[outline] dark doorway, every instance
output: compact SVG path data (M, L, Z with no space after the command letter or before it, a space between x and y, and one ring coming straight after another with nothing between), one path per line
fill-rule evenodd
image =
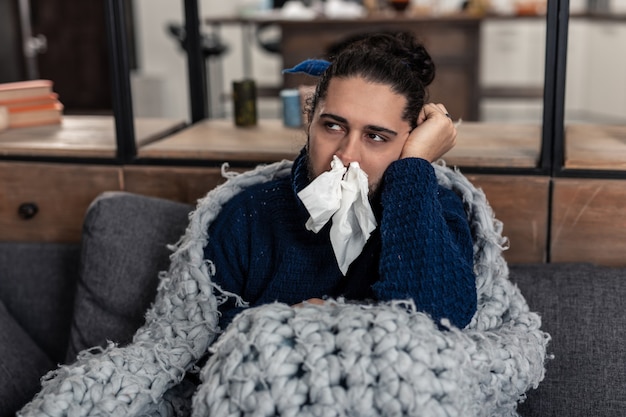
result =
M17 6L17 2L14 0L0 2L0 83L20 81L24 78L24 65L21 47L21 36Z
M39 78L54 80L54 88L65 107L65 114L80 113L110 113L112 108L110 74L105 18L104 0L77 1L53 0L31 0L32 23L33 34L43 34L47 40L47 51L38 57Z

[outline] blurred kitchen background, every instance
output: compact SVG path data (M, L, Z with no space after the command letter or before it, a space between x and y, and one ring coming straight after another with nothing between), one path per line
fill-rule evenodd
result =
M359 18L373 12L396 16L400 19L416 16L436 19L447 16L468 15L480 18L478 49L478 120L484 121L541 122L546 30L545 17L546 1L496 0L410 0L405 11L399 12L382 0L320 0L277 2L269 0L199 0L201 27L206 55L208 94L210 117L232 117L231 85L234 80L253 78L259 90L258 100L259 118L280 118L281 105L277 93L283 84L283 56L274 48L282 35L279 27L270 25L257 33L258 23L267 18L307 19L315 14L332 13L331 18ZM58 0L0 0L0 83L32 78L52 79L68 114L111 114L111 86L103 1L69 2ZM626 0L570 0L570 7L565 121L609 123L626 123L626 4ZM131 83L135 116L189 118L189 102L186 60L184 49L183 2L168 0L132 0L124 3L129 17L127 32L130 43ZM257 19L256 25L234 23L238 18Z

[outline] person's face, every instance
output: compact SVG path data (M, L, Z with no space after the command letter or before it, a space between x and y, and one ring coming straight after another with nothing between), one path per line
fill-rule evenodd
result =
M410 131L410 124L401 118L407 102L403 96L395 93L387 85L369 82L359 77L335 78L330 80L325 100L319 102L313 116L308 133L308 145L310 170L313 178L329 170L333 155L337 155L347 167L353 160L359 163L361 168L368 176L370 194L376 190L384 172L391 163L399 158Z

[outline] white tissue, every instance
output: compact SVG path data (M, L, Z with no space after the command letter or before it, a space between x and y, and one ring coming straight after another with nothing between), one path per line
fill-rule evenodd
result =
M332 217L332 225L330 231L331 244L341 272L345 275L349 266L359 255L377 224L368 199L368 183L367 174L361 170L357 162L350 163L349 168L344 167L343 162L335 155L331 164L331 170L321 174L306 187L297 194L309 212L310 216L306 223L306 228L317 234Z

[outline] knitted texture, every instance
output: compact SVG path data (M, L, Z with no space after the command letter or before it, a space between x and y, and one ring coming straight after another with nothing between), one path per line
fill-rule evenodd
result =
M162 275L157 297L147 316L146 324L137 331L132 343L124 347L112 345L102 351L83 352L74 364L61 367L48 375L39 394L18 415L22 416L145 415L187 415L189 390L181 381L184 375L209 348L213 352L201 373L202 383L193 396L193 416L319 415L516 416L516 403L524 398L524 393L543 379L548 335L540 330L540 317L530 311L521 293L508 279L508 269L501 253L507 241L501 236L502 224L496 219L483 194L461 174L442 165L435 165L438 182L463 196L475 241L474 256L479 309L466 329L443 329L426 315L416 311L411 302L396 301L374 305L349 304L337 299L322 306L295 308L276 303L248 309L238 315L216 344L217 305L226 295L211 282L212 264L203 259L203 248L207 241L207 227L227 200L247 186L289 174L291 163L284 161L235 176L200 200L184 236L176 245L169 270Z

